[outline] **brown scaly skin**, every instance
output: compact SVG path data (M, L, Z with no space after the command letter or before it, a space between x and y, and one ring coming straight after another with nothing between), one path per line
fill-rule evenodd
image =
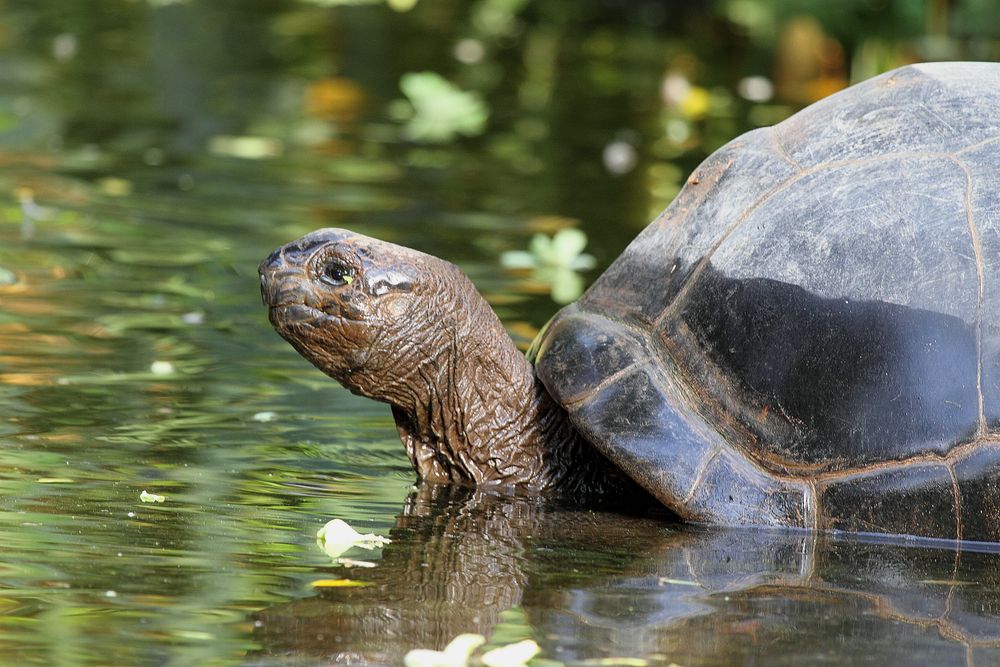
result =
M577 435L562 408L554 403L487 303L457 267L432 256L342 230L322 228L276 250L260 265L261 292L274 328L305 358L356 394L389 403L408 455L421 479L433 482L451 482L634 495L636 487Z

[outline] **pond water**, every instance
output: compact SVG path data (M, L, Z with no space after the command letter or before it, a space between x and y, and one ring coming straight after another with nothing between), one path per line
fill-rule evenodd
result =
M280 665L399 664L412 648L440 649L461 632L482 633L496 646L532 637L543 649L537 664L1000 664L1000 554L932 545L777 532L710 530L563 501L417 487L386 407L350 395L313 369L271 331L258 295L256 265L272 248L319 226L343 226L444 256L466 269L522 345L577 288L593 278L676 192L687 172L715 147L753 125L773 122L828 91L911 58L1000 55L973 3L961 13L859 1L844 13L808 3L589 2L512 0L360 2L277 0L232 3L124 0L79 3L22 1L0 7L0 593L0 665ZM570 253L546 269L504 267L526 258L533 234L583 229L594 269ZM316 545L315 532L333 517L393 542L332 557Z

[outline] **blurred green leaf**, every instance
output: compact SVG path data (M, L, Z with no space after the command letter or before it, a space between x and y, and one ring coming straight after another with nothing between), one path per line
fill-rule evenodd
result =
M483 133L489 113L486 105L477 94L461 90L435 72L406 73L401 79L400 86L413 108L414 114L404 127L404 136L410 140L434 143L443 143L455 139L458 135L475 136Z
M532 279L549 286L552 299L557 303L564 304L572 302L582 294L584 287L584 280L578 272L595 267L596 260L590 255L583 252L588 239L584 232L575 228L565 228L557 232L551 237L544 234L536 234L531 239L528 252L516 250L502 253L500 259L502 267L517 270L532 269Z

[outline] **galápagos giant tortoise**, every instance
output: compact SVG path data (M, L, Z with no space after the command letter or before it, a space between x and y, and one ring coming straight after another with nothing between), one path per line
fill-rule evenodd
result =
M832 95L773 127L753 130L720 149L698 167L672 205L642 232L578 302L557 313L524 359L476 289L453 265L425 254L341 230L321 229L281 248L261 264L262 291L274 327L306 358L354 392L389 403L409 457L424 480L618 492L633 480L686 520L724 524L786 526L1000 542L1000 63L940 63L906 66Z

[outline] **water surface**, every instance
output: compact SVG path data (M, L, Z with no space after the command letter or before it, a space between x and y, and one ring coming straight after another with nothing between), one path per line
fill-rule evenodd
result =
M277 665L398 664L412 647L440 648L460 632L480 632L497 645L532 636L546 660L577 664L615 657L619 664L995 664L998 660L997 553L782 532L722 531L677 526L665 518L533 498L417 488L386 407L352 396L314 370L270 330L257 291L256 265L272 248L319 226L342 226L430 251L459 263L475 281L523 345L557 308L551 291L568 273L504 269L501 254L528 249L532 235L573 227L585 230L597 266L576 276L589 282L671 198L690 169L712 149L750 126L779 119L818 95L909 57L994 56L1000 53L971 8L950 17L962 39L923 34L940 16L857 8L850 20L808 3L779 12L766 3L421 1L407 13L380 4L282 0L233 3L104 0L86 3L8 2L0 10L0 502L0 665ZM400 85L405 74L436 71L463 94L422 130ZM351 550L341 563L318 548L314 533L332 517L393 539L378 551ZM781 64L800 33L827 40L814 69L802 76ZM141 502L142 491L163 496L163 503Z

